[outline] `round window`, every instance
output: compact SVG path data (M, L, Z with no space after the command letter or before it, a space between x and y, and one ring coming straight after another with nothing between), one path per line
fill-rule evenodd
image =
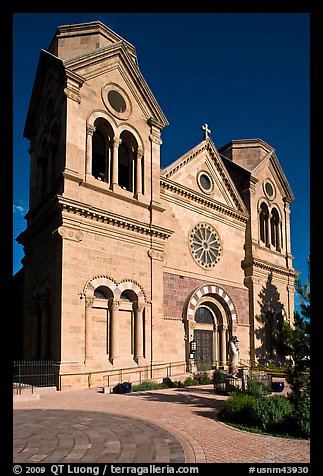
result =
M209 268L214 267L217 262L219 261L221 253L221 245L220 240L217 233L214 228L210 225L206 223L200 223L193 228L190 233L189 237L189 241L191 253L196 262L201 266L205 268Z
M275 195L275 190L274 186L271 181L267 180L266 180L263 185L264 191L267 198L271 200L274 199Z
M116 117L122 120L126 120L130 117L132 110L130 99L126 91L117 84L112 82L106 84L102 87L101 92L102 99L106 107L111 114Z
M201 190L205 193L211 193L211 192L213 188L213 182L211 178L207 173L203 171L204 172L200 172L197 177L198 184Z
M125 100L121 94L117 91L112 89L108 93L108 100L110 104L116 112L122 113L125 112L126 108L126 104Z

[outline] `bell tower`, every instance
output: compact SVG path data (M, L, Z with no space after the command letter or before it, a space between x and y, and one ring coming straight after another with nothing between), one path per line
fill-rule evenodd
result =
M27 217L27 228L18 238L25 251L24 266L26 272L24 358L51 358L61 361L65 372L113 365L118 361L109 357L111 342L116 342L109 309L121 313L120 298L124 289L133 303L132 309L140 309L143 322L126 325L138 329L127 345L128 355L120 355L119 365L132 365L138 352L134 347L139 334L145 336L140 355L147 362L153 358L149 344L154 326L149 320L153 314L158 318L162 311L162 295L156 292L162 288L162 262L159 258L163 250L164 243L172 231L162 227L163 208L160 201L160 158L161 132L168 122L139 70L135 47L98 21L88 23L59 26L48 51L41 51L25 127L24 136L30 140L30 207ZM107 297L107 303L96 312L94 289L90 291L89 282L96 282L99 276L106 289L100 294ZM97 337L95 325L101 318L106 320L106 337ZM46 351L41 349L41 334L46 335ZM120 339L129 339L124 329ZM100 342L96 348L95 338Z

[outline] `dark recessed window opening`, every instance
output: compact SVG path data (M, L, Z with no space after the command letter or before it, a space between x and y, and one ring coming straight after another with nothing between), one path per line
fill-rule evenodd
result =
M206 324L214 324L213 316L211 312L208 308L204 307L200 307L196 310L195 315L195 320L197 323Z
M212 185L210 178L205 174L201 174L200 179L200 183L202 187L203 188L208 191L211 189Z
M120 93L114 90L110 90L108 93L108 100L110 104L116 112L122 113L125 112L126 108L126 103L124 99Z

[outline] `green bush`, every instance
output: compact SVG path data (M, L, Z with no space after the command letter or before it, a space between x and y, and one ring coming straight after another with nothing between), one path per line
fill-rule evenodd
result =
M255 396L241 393L232 394L225 402L224 406L219 415L219 418L223 421L244 424L249 425L253 423L253 409L257 403L257 399Z
M134 392L138 391L153 390L160 388L166 388L166 385L162 383L158 383L153 381L146 380L148 381L143 381L142 383L137 385L133 385L132 391L133 390Z
M252 411L252 417L256 426L258 426L265 431L281 431L287 420L293 413L293 406L286 397L280 395L276 395L272 397L258 398L254 407Z
M305 397L298 399L297 403L293 403L293 413L287 421L286 424L288 432L289 433L295 436L303 438L310 438L310 400Z
M219 416L220 420L251 431L264 432L284 436L298 438L310 438L310 400L308 396L304 395L296 400L291 400L283 395L265 396L258 394L257 385L255 390L250 388L251 394L244 391L230 395L224 404L224 408L220 411Z
M184 385L187 386L194 386L199 384L199 382L195 379L191 377L187 377L184 382Z
M225 383L225 374L221 371L217 369L213 371L213 382L216 386L216 384L220 384Z
M198 384L202 385L211 384L213 383L213 380L209 375L207 371L202 371L204 372L201 372L194 374L194 380L197 380Z

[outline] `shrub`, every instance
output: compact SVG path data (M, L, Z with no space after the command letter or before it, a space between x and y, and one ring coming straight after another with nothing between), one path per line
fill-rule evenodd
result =
M293 406L286 397L280 395L276 395L272 397L258 398L254 407L252 411L252 417L255 423L255 425L260 427L266 431L281 431L288 418L292 415L293 411Z
M136 385L133 386L133 390L134 392L138 391L153 390L160 388L165 388L166 386L165 384L147 380L148 381L144 381L140 384Z
M261 396L247 393L244 391L231 395L224 404L224 408L219 412L219 419L225 422L234 424L245 429L247 428L252 431L265 432L277 435L300 438L310 438L310 400L306 395L293 401L283 395L267 396Z
M246 424L253 424L253 409L257 403L257 399L255 396L241 393L237 393L231 395L226 401L223 408L219 414L219 418L224 421L235 423Z
M220 384L225 383L225 374L221 371L217 369L213 372L213 382L216 386L216 384Z
M203 385L214 383L211 377L209 375L207 371L203 371L196 374L194 374L194 379L197 380L198 384Z
M199 382L195 379L191 377L187 377L184 382L184 385L187 386L194 386L199 384Z
M305 397L298 399L297 403L293 403L293 414L289 418L286 423L287 429L289 433L295 436L303 438L310 438L310 400Z

